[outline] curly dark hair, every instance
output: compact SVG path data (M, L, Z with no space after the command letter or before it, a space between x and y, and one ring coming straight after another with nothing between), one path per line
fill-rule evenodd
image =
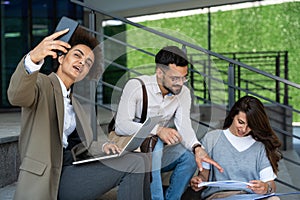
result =
M82 44L88 46L93 52L95 56L94 64L93 65L86 77L87 78L91 80L92 79L98 79L99 77L102 73L103 72L102 65L101 60L102 62L102 53L101 48L98 41L95 36L94 36L85 29L80 25L79 25L72 36L69 42L71 46L71 48L77 45ZM54 65L54 70L52 71L56 72L58 68L58 62L56 58Z
M231 125L235 116L240 112L245 112L249 128L251 128L250 134L255 140L263 143L265 147L268 158L272 166L274 173L277 174L279 170L278 167L278 162L283 157L279 149L281 143L279 139L271 127L268 116L266 114L264 106L260 100L252 96L244 96L237 101L233 106L226 118L223 127L225 129L229 128Z

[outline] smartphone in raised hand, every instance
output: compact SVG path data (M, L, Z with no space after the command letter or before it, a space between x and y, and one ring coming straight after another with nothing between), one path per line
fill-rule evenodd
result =
M78 22L72 19L68 18L64 16L63 16L59 22L55 30L55 32L57 32L63 30L67 28L69 28L69 31L63 35L57 38L57 39L68 43L70 40L70 39L75 31L79 24ZM58 54L60 55L63 53L59 51Z

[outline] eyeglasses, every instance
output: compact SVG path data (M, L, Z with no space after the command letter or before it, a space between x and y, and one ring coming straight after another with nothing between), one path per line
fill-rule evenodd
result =
M184 76L184 77L175 76L171 76L165 75L168 76L170 78L173 83L177 83L181 81L184 83L188 82L188 77Z
M188 80L189 80L187 76L182 76L184 77L178 76L171 76L167 75L165 71L163 69L162 72L169 78L170 78L173 83L183 82L184 83L188 82Z

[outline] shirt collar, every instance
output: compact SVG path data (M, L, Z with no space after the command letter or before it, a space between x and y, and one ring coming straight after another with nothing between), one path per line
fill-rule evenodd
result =
M151 76L151 82L155 83L157 83L152 85L153 90L155 93L156 94L162 94L162 93L159 87L156 74L155 74ZM166 96L170 97L174 96L172 93L168 93Z
M233 133L232 134L229 128L228 128L224 130L225 135L226 135L231 138L236 138L242 140L254 140L252 136L253 135L249 135L242 137L235 136Z
M70 95L70 91L72 90L67 90L66 87L63 82L57 74L55 74L57 77L60 83L60 84L62 91L63 97L64 97L68 98Z

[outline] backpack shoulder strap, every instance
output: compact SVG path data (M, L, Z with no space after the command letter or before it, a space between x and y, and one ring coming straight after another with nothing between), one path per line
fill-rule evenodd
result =
M142 86L143 98L142 96L143 100L142 111L140 122L141 123L143 123L146 119L147 115L148 101L148 97L146 88L144 83L141 79L137 78L133 78L131 79L135 79L139 80ZM108 126L108 132L110 132L114 130L115 130L115 123L116 113L110 122Z
M143 100L142 111L140 123L141 123L145 122L147 115L148 101L148 97L146 88L144 83L141 79L137 78L132 78L135 79L139 80L142 86L143 98L142 96Z

